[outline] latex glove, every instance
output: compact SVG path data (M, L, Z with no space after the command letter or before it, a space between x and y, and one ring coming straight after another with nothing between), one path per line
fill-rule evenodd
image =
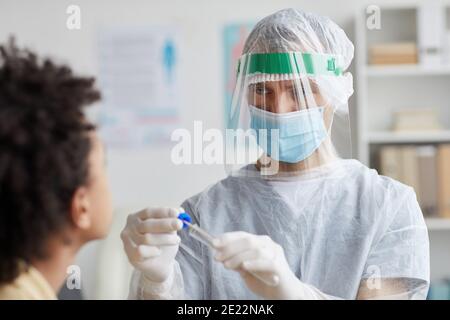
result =
M317 289L301 282L291 270L286 260L283 248L267 236L256 235L244 232L230 232L222 235L216 243L216 252L215 259L222 262L226 268L238 271L241 275L248 288L258 295L268 299L327 299L328 297ZM266 279L275 277L278 278L278 284L271 286L260 280L261 277ZM259 277L256 277L251 273L257 273Z
M125 227L121 233L121 238L123 242L125 251L131 264L145 276L149 281L157 283L166 281L173 274L175 257L179 248L180 238L177 234L177 230L182 230L182 222L177 218L179 213L184 212L182 208L177 209L169 208L148 208L128 216L127 222Z

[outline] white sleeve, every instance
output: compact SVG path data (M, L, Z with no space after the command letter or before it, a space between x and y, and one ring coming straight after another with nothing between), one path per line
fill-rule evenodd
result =
M337 297L326 294L321 291L315 287L311 285L306 284L300 281L299 288L299 300L342 300L342 298Z
M128 299L147 300L172 300L185 299L183 276L179 265L176 260L173 265L173 271L164 282L156 282L152 281L139 271L135 269L133 272L132 278L130 284L130 289Z
M429 239L426 224L415 194L412 188L408 188L404 199L385 231L372 247L368 257L359 290L359 296L368 297L372 299L426 299L429 287L430 277Z

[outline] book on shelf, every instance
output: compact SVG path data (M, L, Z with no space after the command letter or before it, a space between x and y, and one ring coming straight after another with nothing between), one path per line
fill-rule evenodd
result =
M419 157L417 156L417 152L416 147L412 146L405 146L400 153L401 158L400 159L400 164L402 167L402 174L401 178L402 182L409 186L413 187L416 193L419 203L422 203L423 201L421 198L420 174Z
M400 181L402 178L402 170L401 165L400 154L397 150L397 146L386 146L382 147L379 153L380 163L380 170L381 174L392 178Z
M416 147L416 154L418 165L418 172L420 188L419 189L419 197L418 197L422 210L426 216L433 216L437 215L437 190L436 159L436 150L435 146L428 145L430 146L422 146ZM401 148L399 152L404 153L405 148ZM406 172L403 174L411 174L410 172Z
M419 50L418 51L420 64L424 66L441 66L445 60L444 55L445 23L445 8L435 1L431 1L419 6L417 12L417 38Z
M369 47L369 63L373 65L405 64L417 64L418 60L417 55L417 45L413 42L400 42L396 43L384 43L374 44Z
M424 216L429 217L435 217L450 218L450 142L449 144L431 145L398 145L394 146L390 145L382 146L379 150L378 154L379 160L379 170L382 175L388 176L414 188Z
M438 146L437 155L437 165L439 174L438 177L438 204L440 215L441 217L450 218L450 144L442 144Z
M440 123L438 119L438 114L436 110L431 108L417 108L413 109L404 109L398 110L394 112L394 118L393 131L397 132L410 131L436 131L443 130L443 127Z

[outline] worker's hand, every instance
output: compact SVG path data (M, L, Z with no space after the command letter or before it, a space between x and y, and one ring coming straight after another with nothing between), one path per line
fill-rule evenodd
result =
M241 275L249 289L260 296L269 299L299 299L298 290L300 281L291 270L285 257L283 248L267 236L256 235L244 232L230 232L224 234L219 238L216 246L217 252L215 259L222 262L226 268L238 271ZM269 285L259 279L278 279L277 285Z
M176 231L182 229L182 222L177 218L179 213L185 211L181 208L177 209L167 208L148 208L128 216L127 222L125 227L121 233L121 238L123 242L126 253L130 262L135 268L139 270L150 280L156 282L162 282L168 278L173 270L173 264L179 247L180 239Z

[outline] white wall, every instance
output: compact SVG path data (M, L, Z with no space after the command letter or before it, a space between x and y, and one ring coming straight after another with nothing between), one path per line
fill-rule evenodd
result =
M113 1L99 0L41 0L37 1L13 0L0 0L0 41L4 41L10 33L16 35L20 45L24 44L42 53L58 57L69 63L77 70L85 73L96 74L97 68L95 45L95 31L102 26L136 26L177 24L182 28L184 33L184 60L190 62L183 65L182 74L185 93L182 114L182 127L191 128L194 120L203 120L205 128L223 128L223 82L222 29L226 23L257 21L264 16L286 7L295 7L329 16L345 29L353 40L353 19L357 7L362 7L365 1L353 0L342 1L328 0L302 1L284 0L156 0L117 0ZM170 147L155 147L150 150L138 152L119 152L110 150L108 154L108 164L115 205L119 207L142 207L152 205L165 205L176 206L185 199L226 175L222 166L192 166L188 168L174 166L170 160ZM91 271L96 265L95 257L96 243L85 248L80 258L80 262L86 275L84 284L90 298L95 296L94 275ZM81 7L82 21L82 29L78 31L70 31L66 29L66 9L69 4L76 4ZM377 1L377 3L387 3L390 1Z
M184 103L182 113L182 127L192 128L193 120L203 120L205 128L213 127L223 128L223 82L222 29L225 23L256 21L264 16L284 7L300 7L330 16L347 29L351 29L354 6L360 1L347 1L347 6L337 6L335 1L267 1L262 0L254 1L169 0L147 1L132 0L104 1L100 0L92 1L41 0L37 1L14 0L10 1L0 0L0 41L5 40L9 34L15 34L20 44L24 44L44 54L50 54L70 63L75 69L85 73L96 74L97 70L95 32L101 26L131 25L174 24L179 25L184 33L184 57L187 62L182 69L183 82L185 86ZM116 204L121 206L131 204L147 205L151 204L176 205L185 198L201 190L208 184L224 176L224 171L222 167L191 166L187 171L185 167L176 167L170 163L170 147L156 147L151 150L139 152L123 152L109 151L108 160L112 187ZM82 29L78 31L70 31L66 29L65 23L67 16L65 11L69 4L77 4L81 7L82 19Z

